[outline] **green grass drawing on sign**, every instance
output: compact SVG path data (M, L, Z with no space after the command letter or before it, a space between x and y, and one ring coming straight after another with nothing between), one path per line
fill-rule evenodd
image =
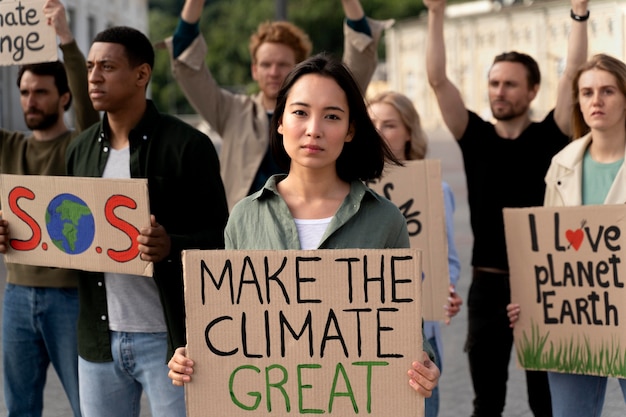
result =
M518 343L517 356L520 364L524 369L553 370L558 372L626 377L626 352L621 348L619 338L615 335L611 341L603 341L598 347L592 347L589 337L584 336L581 344L580 337L571 336L568 340L548 341L550 332L541 335L538 325L531 321L530 337L526 331L522 331L522 340Z

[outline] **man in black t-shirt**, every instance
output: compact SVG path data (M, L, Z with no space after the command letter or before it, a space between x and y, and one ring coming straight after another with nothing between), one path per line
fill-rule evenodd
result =
M489 100L495 124L485 121L467 109L457 87L447 78L443 29L445 0L424 0L429 10L426 65L429 82L435 93L444 121L461 148L465 167L471 223L474 239L472 258L473 276L468 298L468 334L465 349L468 354L471 375L475 393L473 416L501 416L505 404L508 367L513 339L506 308L510 301L509 276L502 211L506 207L542 206L545 187L544 177L553 155L568 143L571 132L570 122L572 105L571 86L576 70L587 58L587 0L571 0L572 29L569 38L567 64L559 84L555 108L539 123L530 120L529 108L539 89L540 75L537 63L530 56L516 52L507 52L496 57L488 74ZM551 416L552 412L546 372L526 371L530 407L535 416Z

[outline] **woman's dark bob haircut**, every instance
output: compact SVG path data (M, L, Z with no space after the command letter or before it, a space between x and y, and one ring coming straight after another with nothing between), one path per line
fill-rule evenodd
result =
M275 161L282 168L288 171L291 161L283 146L283 135L278 132L278 128L284 114L287 98L291 88L303 75L314 74L333 79L346 94L349 110L349 122L354 132L353 139L345 143L342 151L336 162L336 167L339 178L347 182L355 180L367 181L379 178L382 174L386 161L396 165L402 165L394 156L374 126L369 116L363 96L350 71L344 64L327 54L323 53L313 56L300 63L288 74L278 94L276 107L271 123L271 135L270 144Z

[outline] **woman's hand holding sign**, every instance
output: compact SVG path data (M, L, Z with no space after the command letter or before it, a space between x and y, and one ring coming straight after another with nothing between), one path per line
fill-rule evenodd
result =
M519 304L511 303L507 305L507 314L509 318L510 323L510 327L513 328L515 324L518 320L521 309Z
M174 385L181 386L191 381L191 376L193 373L193 361L186 357L186 347L178 347L175 351L168 364L169 369L168 376Z
M426 352L422 352L424 362L414 361L411 368L407 373L409 377L409 385L417 392L428 399L432 394L432 390L437 386L440 375L440 371L434 362L430 360ZM179 386L184 386L184 384L191 382L191 376L193 373L194 362L188 358L185 347L180 347L176 349L174 354L168 363L169 370L168 375L174 385Z
M423 363L415 360L412 364L412 368L408 371L409 381L409 385L417 392L427 398L431 397L433 389L437 386L440 375L440 371L434 362L430 360L426 352L422 352L423 358Z
M449 285L449 291L448 304L444 305L444 310L446 310L446 314L447 318L446 320L446 324L450 324L451 319L458 314L460 310L463 303L462 299L456 291L454 285Z

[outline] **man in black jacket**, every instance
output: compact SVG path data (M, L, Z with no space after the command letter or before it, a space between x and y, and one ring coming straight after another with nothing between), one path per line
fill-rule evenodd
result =
M151 101L144 98L154 60L154 52L149 40L137 30L125 27L114 27L97 34L87 58L89 93L95 109L105 112L102 122L83 132L67 151L67 173L76 176L115 178L147 178L152 215L151 225L140 230L138 241L142 259L154 263L154 278L83 272L79 280L80 310L78 329L81 409L86 417L138 416L142 389L147 393L153 416L185 416L184 389L172 385L167 376L167 362L175 348L185 345L184 308L181 250L194 248L207 249L223 247L223 231L228 215L224 189L220 178L217 154L209 138L176 118L159 113Z

